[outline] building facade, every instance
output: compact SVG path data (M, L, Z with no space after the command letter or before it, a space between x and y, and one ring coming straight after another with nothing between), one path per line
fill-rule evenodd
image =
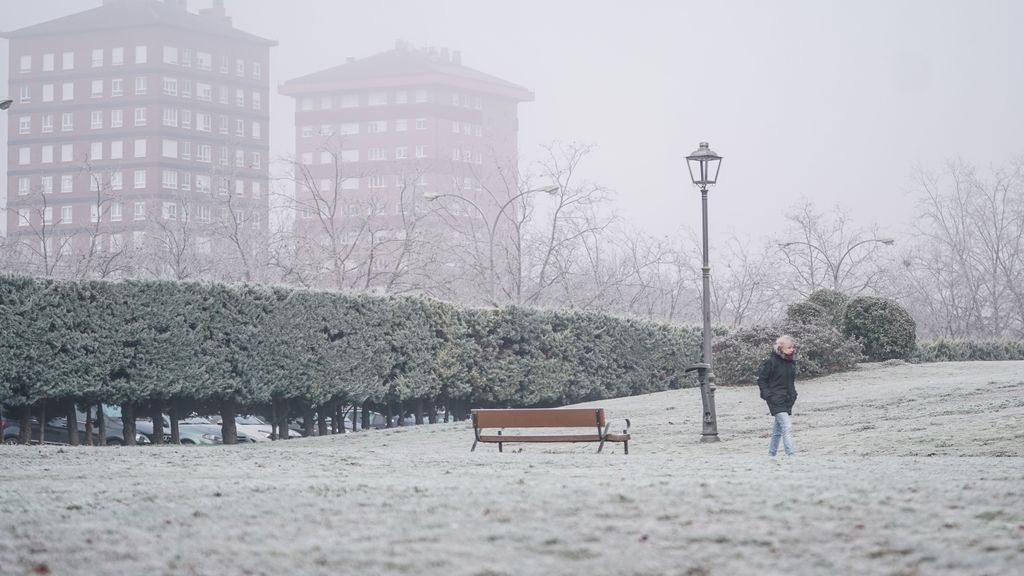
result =
M253 250L267 224L269 139L269 49L277 43L234 29L220 1L197 14L189 11L185 0L105 0L100 7L3 34L10 42L10 93L16 102L9 111L7 242L22 249L26 258L45 267L48 274L106 275L80 267L148 251L153 274L187 277L187 272L160 270L182 257L199 258L227 250Z
M459 52L431 48L417 49L400 40L392 50L362 59L351 59L338 66L284 82L279 91L295 99L296 152L295 165L296 232L313 235L324 232L324 226L335 226L343 241L351 244L371 232L392 239L407 234L411 219L430 196L451 195L466 201L444 200L447 209L459 216L490 218L504 202L518 192L518 103L534 100L528 89L464 66Z

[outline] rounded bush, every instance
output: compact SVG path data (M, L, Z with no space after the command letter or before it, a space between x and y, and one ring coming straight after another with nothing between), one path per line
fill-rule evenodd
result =
M916 324L908 311L894 301L876 297L859 297L851 300L846 306L842 324L843 333L859 340L863 345L864 353L870 361L882 361L892 359L910 359L916 351Z
M812 293L806 301L788 305L786 312L787 323L823 326L833 326L838 330L842 330L842 321L849 298L844 294L835 290L821 289Z

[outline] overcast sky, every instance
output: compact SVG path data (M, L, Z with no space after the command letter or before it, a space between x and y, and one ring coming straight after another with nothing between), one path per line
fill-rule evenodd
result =
M616 210L631 224L657 234L700 228L699 193L690 185L684 157L704 139L725 159L709 208L713 237L732 232L760 237L780 233L785 209L806 195L825 209L841 203L862 227L875 223L895 235L912 219L911 173L916 164L938 168L945 160L960 157L985 170L1024 153L1024 2L1013 0L702 1L460 0L224 0L236 27L280 42L271 52L272 93L285 80L393 48L396 39L461 51L465 65L533 89L537 100L520 106L520 147L524 165L540 156L539 145L556 140L594 144L597 150L585 167L585 176L616 191ZM0 0L0 30L16 29L99 5L99 0ZM290 98L272 98L272 154L292 154L294 106ZM210 6L212 0L189 0L191 11ZM0 42L0 59L9 61L6 42Z

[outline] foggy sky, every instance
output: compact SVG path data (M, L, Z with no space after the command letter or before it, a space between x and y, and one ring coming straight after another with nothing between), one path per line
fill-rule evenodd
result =
M1024 20L1024 1L828 1L620 2L587 0L445 1L224 0L237 28L280 42L271 52L272 157L294 154L293 100L274 94L278 85L289 79L393 48L395 40L462 51L464 65L533 89L537 101L520 105L520 148L524 166L541 154L538 145L556 140L589 143L598 148L584 167L585 176L616 191L616 209L630 225L664 235L684 228L700 230L699 193L690 185L684 157L705 139L725 160L709 206L713 238L733 232L758 237L779 234L784 226L783 211L804 195L823 209L844 205L859 226L879 223L884 233L898 235L912 217L911 177L914 166L939 167L946 159L961 158L984 170L1024 154L1024 34L1013 32ZM0 30L12 30L100 5L99 0L0 0ZM9 58L6 42L0 40L0 61L6 69ZM189 0L190 11L211 6L211 0ZM17 116L16 104L0 121Z

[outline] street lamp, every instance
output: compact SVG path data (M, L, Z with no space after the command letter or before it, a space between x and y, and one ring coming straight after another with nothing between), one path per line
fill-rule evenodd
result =
M716 184L722 157L710 150L708 142L701 142L698 149L686 158L692 182L701 189L702 207L703 256L702 276L703 363L693 365L686 370L697 370L700 383L703 411L703 420L701 442L719 442L714 395L715 389L712 354L712 340L710 308L710 277L707 202L708 198L707 188Z
M496 277L494 253L497 226L506 208L515 201L527 195L539 192L554 196L560 190L559 186L552 185L541 188L526 190L512 196L500 206L492 221L487 226L489 243L488 260L489 297L492 305L496 305ZM429 201L434 201L441 198L450 197L463 201L472 206L485 222L487 222L487 216L483 209L475 202L466 197L455 194L448 194L433 192L427 192L422 196Z
M780 247L785 248L796 245L802 245L807 247L820 253L826 264L829 268L833 281L832 290L840 290L840 278L843 263L852 252L856 248L862 245L873 243L877 243L885 245L893 245L896 239L890 238L870 238L855 243L849 246L845 252L834 262L828 252L820 246L804 241L793 241L781 243ZM814 289L813 272L812 267L812 290Z
M13 103L13 99L7 98L5 99L0 100L0 110L6 110L10 108Z

